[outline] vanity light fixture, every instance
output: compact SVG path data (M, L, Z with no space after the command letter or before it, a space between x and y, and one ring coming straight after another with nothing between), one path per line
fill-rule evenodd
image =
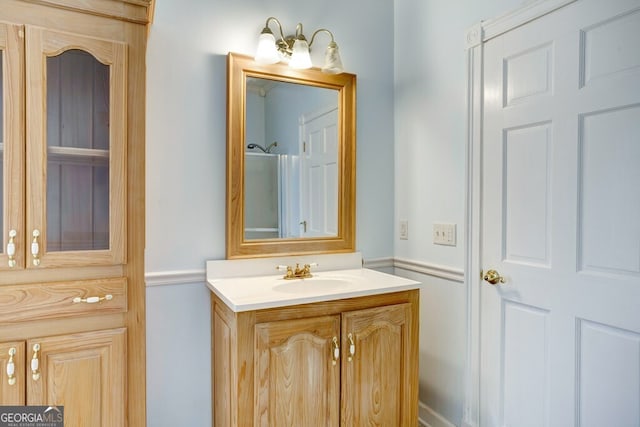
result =
M327 46L325 53L325 63L321 70L325 73L332 74L339 74L343 72L343 67L339 52L338 46L334 40L333 34L327 29L319 29L314 32L309 43L303 33L303 28L301 23L297 23L295 35L286 37L284 35L281 23L274 17L269 17L266 21L265 26L259 37L258 46L255 57L255 61L261 64L274 64L284 59L289 61L289 67L297 69L307 69L312 67L310 52L310 47L313 45L316 35L321 32L327 32L332 39ZM275 22L278 28L280 37L276 40L275 36L269 27L270 22Z

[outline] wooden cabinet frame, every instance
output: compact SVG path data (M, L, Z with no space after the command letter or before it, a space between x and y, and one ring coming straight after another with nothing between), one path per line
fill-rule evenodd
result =
M110 403L104 400L105 408L122 405L123 411L114 410L115 417L102 419L99 423L102 427L145 426L146 422L144 245L145 241L145 58L148 31L154 0L0 0L0 47L3 51L3 97L11 97L4 104L3 154L6 158L3 183L6 191L3 227L3 249L0 253L0 333L2 343L29 343L32 339L44 337L68 337L68 341L61 343L59 361L65 364L65 349L85 344L89 347L79 352L88 355L98 347L90 342L104 331L124 331L117 337L110 365L114 371L107 397L117 399ZM40 174L43 162L32 157L44 156L31 148L29 141L43 140L43 98L30 96L41 89L42 78L26 68L43 60L42 54L77 47L84 48L101 61L115 63L116 75L111 75L112 93L110 101L117 103L111 117L110 139L122 141L110 155L118 157L109 181L117 190L109 221L115 225L109 248L120 248L113 252L100 250L88 257L74 251L64 259L48 258L37 268L26 268L31 261L25 231L16 250L16 268L7 268L6 245L10 227L26 231L35 221L29 212L42 216L40 196L34 195L28 176ZM72 299L100 296L109 293L113 298L96 304L72 305ZM7 400L4 385L0 385L0 404L14 403ZM41 46L30 46L35 34L43 35ZM0 353L0 366L5 368L7 357ZM68 425L84 425L81 420L72 421Z

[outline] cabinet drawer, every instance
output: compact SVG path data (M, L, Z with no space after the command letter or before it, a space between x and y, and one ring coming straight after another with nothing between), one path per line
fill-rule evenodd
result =
M127 282L125 277L116 278L32 284L0 286L0 323L12 323L26 321L76 316L125 312L127 308ZM97 297L103 300L95 302Z

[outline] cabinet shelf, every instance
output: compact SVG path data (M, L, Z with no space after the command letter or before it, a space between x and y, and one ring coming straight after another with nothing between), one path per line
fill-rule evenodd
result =
M70 147L57 147L50 146L48 149L48 154L49 158L74 158L97 159L103 159L108 162L110 155L108 150L97 149L93 149Z

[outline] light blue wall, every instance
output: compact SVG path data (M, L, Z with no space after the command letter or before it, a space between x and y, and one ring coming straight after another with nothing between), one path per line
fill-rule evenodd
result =
M210 0L160 0L156 2L154 21L150 30L147 57L146 272L149 277L202 276L194 283L147 287L147 400L148 426L155 427L183 425L205 427L211 425L210 320L208 293L203 283L205 260L224 258L225 251L226 55L230 51L252 55L260 32L269 16L276 16L288 31L293 31L298 22L302 22L308 37L316 28L327 27L333 32L339 45L346 70L358 75L357 108L357 248L368 258L392 257L393 251L393 168L390 162L393 156L393 2L389 0L327 0L319 2L298 2L290 0L250 0L232 1ZM319 34L319 46L329 41L324 34ZM322 57L324 46L313 51Z
M225 258L224 230L226 126L226 54L231 51L252 55L267 17L276 15L290 32L302 21L306 32L322 27L330 28L339 44L346 70L358 75L357 161L358 248L369 258L392 256L393 249L393 206L389 203L378 206L379 195L393 196L393 171L388 161L393 157L393 36L393 3L389 0L366 0L309 2L248 0L238 1L198 0L162 0L156 2L154 21L150 30L147 58L147 238L146 271L156 272L203 268L205 260ZM367 18L354 26L353 18L366 10ZM320 33L316 43L328 43ZM320 47L313 52L322 56L324 48Z
M468 29L482 20L490 19L514 9L528 1L520 0L394 0L394 67L395 184L394 257L461 272L465 266L464 228L465 223L466 75L465 35ZM397 274L411 277L424 283L421 294L420 349L420 413L423 419L435 425L460 426L463 420L465 385L467 301L466 287L464 283L396 269ZM433 222L457 223L457 246L453 247L432 244ZM399 220L408 220L409 240L399 240Z
M211 342L208 321L210 314L210 292L202 283L171 286L159 286L147 291L147 418L149 427L200 426L211 426Z
M357 246L366 258L397 257L459 270L464 267L465 115L465 31L472 25L527 3L522 0L370 0L295 2L291 0L252 0L232 1L210 0L158 0L150 33L147 60L147 233L146 270L150 277L193 272L203 275L204 260L224 258L226 52L253 53L257 36L268 16L277 16L289 31L301 20L307 33L323 25L334 31L347 70L358 75L357 174ZM147 288L147 408L150 427L183 425L210 426L210 315L205 284L198 282ZM460 425L463 410L466 319L466 285L397 269L396 273L417 278L425 283L421 294L420 371L421 412L433 415L440 425ZM433 246L431 224L439 221L458 223L458 247ZM398 240L397 232L399 219L409 220L409 240Z

